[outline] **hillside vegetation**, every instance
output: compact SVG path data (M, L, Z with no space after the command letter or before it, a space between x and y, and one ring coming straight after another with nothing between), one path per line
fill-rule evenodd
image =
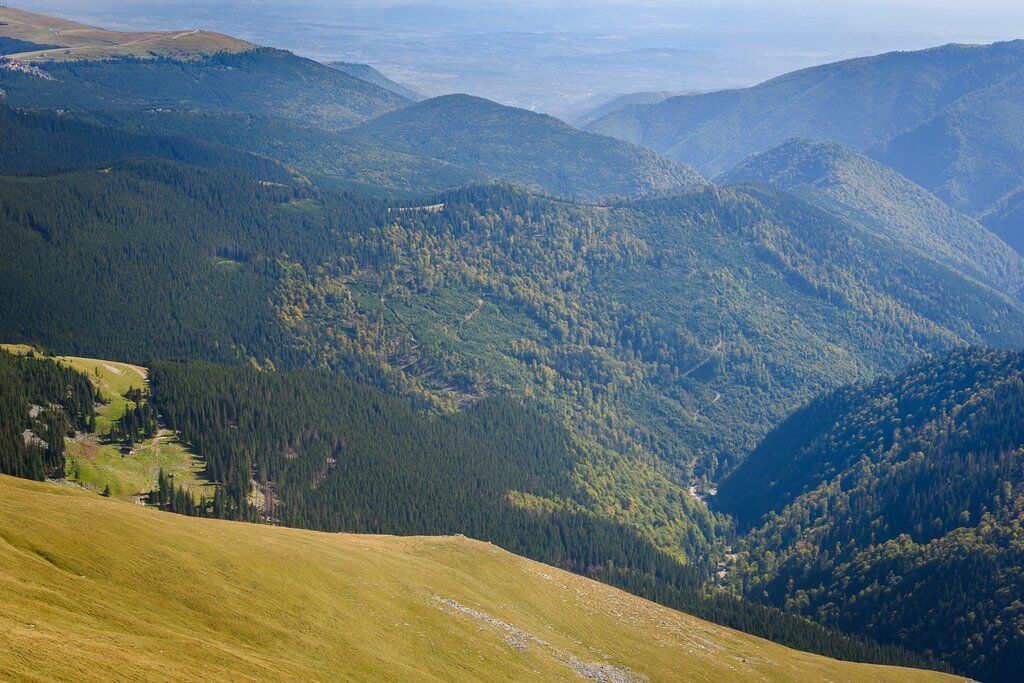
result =
M677 550L701 546L691 531L692 502L683 477L714 478L731 468L771 423L817 391L894 367L921 354L971 342L1012 343L1024 338L1024 314L1014 302L952 270L786 195L762 191L711 188L673 198L598 209L540 198L510 188L480 187L427 200L442 211L390 211L382 203L323 191L302 182L267 182L234 170L202 169L161 161L134 161L50 178L11 178L0 181L0 203L6 215L0 324L6 335L83 356L114 357L143 364L154 358L183 356L211 360L347 370L447 410L488 395L509 392L535 400L568 426L585 453L573 473L603 514L633 525L664 547Z
M830 632L806 620L703 586L704 558L694 556L686 566L627 527L587 511L567 475L576 453L566 432L537 412L505 399L490 399L445 419L412 409L406 401L327 372L280 372L199 364L160 364L149 389L137 389L145 370L110 361L67 357L45 358L26 346L7 345L21 356L0 355L0 360L23 372L0 377L5 423L3 470L28 478L52 478L139 503L191 516L254 520L330 530L444 534L465 533L714 621L811 651L858 661L926 666L935 663L904 651ZM30 401L45 399L41 391L87 399L94 384L97 412L77 408L81 400L49 405L45 414ZM209 455L196 460L167 425L181 428L182 436ZM27 424L24 450L10 447Z
M838 143L793 139L764 153L752 156L730 171L717 178L717 182L762 182L796 194L827 209L835 210L999 290L1018 298L1024 288L1024 258L978 222L952 209L940 199L895 171Z
M382 678L459 680L585 677L597 680L749 680L940 681L954 678L922 671L843 663L798 652L668 610L603 585L511 555L492 546L460 538L409 538L336 535L167 515L56 486L0 477L0 599L6 607L0 615L1 674L7 677L48 677L103 681L112 678L236 678L324 680Z
M933 192L952 206L975 216L982 216L1007 195L1019 191L1024 185L1024 136L1022 97L1024 90L1024 61L1016 53L1013 60L1018 69L998 81L970 92L932 117L888 140L879 142L868 149L866 153L895 168ZM1009 241L1018 245L1024 237L1021 225L1017 224L1013 230L998 233ZM1017 51L1024 51L1024 41L1013 42Z
M22 366L24 380L19 384L11 374L5 374L0 384L7 396L17 398L8 405L8 420L3 426L13 431L4 448L0 471L32 479L51 478L67 480L97 493L129 500L144 500L158 487L161 472L198 501L204 496L213 501L215 490L204 475L205 462L185 446L173 431L161 428L148 405L147 369L110 360L61 356L55 358L25 345L3 344L0 359L6 366ZM26 449L20 450L14 442L17 430L27 426L33 435L24 441ZM44 376L53 384L47 397L35 376ZM41 454L46 465L40 468L34 460ZM7 354L22 356L14 360Z
M675 97L653 104L640 104L619 109L587 125L588 130L644 145L712 176L724 172L749 155L764 152L793 137L835 141L864 153L891 167L957 209L975 218L986 216L1003 198L1024 186L1024 126L1020 108L1024 91L1024 40L983 45L950 45L919 51L890 53L834 63L793 72L750 88ZM1001 237L1014 246L1021 245L1020 224L993 221Z
M553 194L592 200L613 195L632 196L672 191L704 184L700 176L689 167L663 158L649 151L611 138L582 132L552 117L465 95L448 95L421 102L377 118L352 131L352 135L396 150L434 158L470 169L488 180L504 180Z
M268 48L257 48L243 52L219 52L187 60L158 56L147 58L129 56L103 60L46 61L37 65L38 73L0 69L0 87L4 92L3 104L16 107L75 110L129 109L138 111L152 109L201 109L277 116L334 130L349 127L385 112L405 105L410 101L395 93L321 64L285 51Z
M934 116L965 95L1002 81L1024 65L1024 42L1016 41L985 46L955 45L910 52L895 52L833 63L792 72L750 88L677 96L655 104L628 106L592 123L587 129L650 146L712 175L726 171L751 153L765 151L792 137L837 141L858 150L887 139Z
M831 626L852 630L921 652L931 651L960 669L985 681L1013 681L1024 664L1024 612L1019 597L1024 589L1024 471L1020 458L1024 444L1024 356L1018 352L971 350L929 360L895 376L846 388L816 399L778 426L720 487L717 503L753 530L740 542L741 553L732 581L748 595L801 612Z

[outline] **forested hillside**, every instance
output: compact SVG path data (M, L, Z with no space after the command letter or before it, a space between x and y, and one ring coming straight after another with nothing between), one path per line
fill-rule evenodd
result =
M275 117L227 112L193 111L139 111L75 112L75 117L119 131L121 136L180 137L206 141L273 159L302 174L316 184L328 188L348 190L371 196L391 198L411 198L479 181L483 177L468 169L438 160L397 151L369 142L355 139L344 134Z
M127 37L87 27L54 28L63 56L42 44L44 23L16 29L0 21L0 52L38 46L36 53L0 61L0 339L78 358L0 357L0 472L34 479L61 478L112 497L191 515L370 534L465 534L717 622L815 652L865 661L945 666L1000 682L1024 665L1024 552L1021 547L1024 355L970 348L1024 348L1024 263L1019 248L1018 95L1024 42L889 54L798 71L753 88L624 106L592 126L668 154L574 128L554 118L460 94L415 102L372 70L323 65L283 51L191 33ZM672 156L726 174L711 182Z
M592 123L587 129L649 146L711 175L724 172L750 154L765 151L792 137L837 141L859 150L894 136L937 115L964 96L997 84L1024 67L1024 42L1018 41L982 46L955 44L912 52L896 52L828 64L793 72L750 88L678 96L655 104L626 107Z
M65 436L70 432L93 428L94 389L85 376L44 359L16 356L0 351L0 473L30 479L42 480L48 477L63 477L65 462Z
M1022 96L1024 92L1024 67L1019 67L1010 74L986 87L976 89L945 108L941 112L892 138L872 146L866 153L893 167L933 192L954 207L975 216L982 216L1007 195L1020 190L1024 183L1024 132ZM1018 222L1013 229L997 232L1014 245L1020 244L1024 229ZM1018 51L1024 51L1024 40L1013 43Z
M826 632L815 624L702 587L715 556L714 540L723 532L706 510L692 504L687 512L690 540L677 549L689 560L685 566L626 526L588 512L601 504L572 478L572 468L583 455L565 430L535 411L506 398L488 398L451 416L433 417L411 409L407 402L331 373L319 371L268 372L195 363L162 363L151 369L153 400L164 420L204 456L207 476L218 485L218 494L205 514L238 519L264 519L305 528L365 533L449 535L457 533L492 542L508 550L615 585L671 607L803 649L865 661L921 663L915 656Z
M749 596L792 609L828 624L923 652L930 651L983 681L1013 681L1024 664L1024 612L1019 599L1024 586L1024 472L1020 455L1024 446L1024 355L1017 352L971 350L931 359L898 375L839 390L816 399L778 426L721 486L716 503L751 530L740 542L739 558L728 578Z
M45 111L22 111L0 106L0 176L44 176L86 168L96 169L124 160L142 158L156 158L177 161L201 167L234 168L266 181L289 182L293 176L282 164L274 160L214 143L212 136L197 136L185 127L167 127L159 131L128 130L117 121L95 123L77 120L71 116Z
M566 431L536 411L508 399L490 398L452 416L437 416L413 409L406 400L326 371L269 371L198 363L163 363L154 368L149 386L135 388L146 369L93 359L36 357L31 350L18 346L18 357L0 351L4 424L2 472L28 478L64 479L99 493L97 482L106 481L102 495L122 497L149 461L147 495L133 497L165 510L192 516L249 520L334 531L400 534L466 534L622 588L665 605L806 650L868 662L936 665L907 652L832 633L806 620L703 586L714 556L712 542L721 532L705 510L692 509L694 546L686 549L688 564L658 548L634 530L588 511L587 492L571 481L571 467L581 454ZM182 450L168 447L166 439L179 433L200 456L205 480L197 481L188 469L164 470ZM102 450L112 445L120 451L111 460ZM122 396L110 392L129 385Z
M278 116L332 130L346 128L410 102L404 97L326 66L281 50L259 48L237 53L221 52L188 60L165 57L122 57L99 60L45 61L34 66L40 73L0 69L0 88L5 92L2 102L8 106L76 110L131 109L202 109Z
M825 208L837 211L954 268L1011 296L1018 297L1024 289L1024 258L975 220L952 209L937 197L893 170L837 143L793 139L767 152L752 156L715 180L722 183L761 182L791 192Z
M434 158L470 169L485 179L508 181L553 194L591 200L615 195L632 196L674 191L704 184L699 175L686 165L667 160L648 150L607 137L582 132L552 117L501 105L484 99L465 95L449 95L428 100L377 118L352 131L352 135L396 150Z
M2 327L6 336L93 357L113 356L135 362L178 356L290 366L312 365L354 372L448 409L497 392L526 395L568 422L588 454L574 469L607 515L629 523L668 549L690 548L688 476L714 478L727 471L769 426L816 391L897 366L921 353L971 342L1014 343L1024 337L1024 315L1012 301L920 255L885 246L874 233L780 194L765 191L709 189L671 199L595 208L538 198L514 189L485 187L451 193L425 201L441 210L390 210L382 203L230 172L147 160L49 178L23 178L0 181L0 206L5 217Z
M764 152L793 137L836 141L866 154L889 166L960 211L983 221L1014 247L1021 246L1021 222L1000 220L996 206L1024 185L1024 126L1020 108L1024 91L1024 40L984 45L952 45L911 52L895 52L815 67L787 74L750 88L676 97L653 104L624 107L586 125L588 130L648 146L672 158L692 165L709 176L722 173L752 154Z

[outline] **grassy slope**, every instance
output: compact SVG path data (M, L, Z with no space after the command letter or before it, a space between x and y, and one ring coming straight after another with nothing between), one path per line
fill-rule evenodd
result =
M223 51L240 52L254 48L251 43L213 32L190 30L162 32L117 32L93 27L67 20L2 6L0 10L0 35L39 44L62 46L57 49L36 50L16 55L19 59L42 60L97 59L125 56L149 57L154 55L184 57L191 57Z
M652 680L943 680L927 672L843 663L801 653L668 610L594 582L511 555L492 546L462 538L384 537L330 534L175 516L56 486L0 477L0 616L0 677L87 679L301 679L498 680L574 678L573 668L590 662L623 668Z
M129 389L146 389L148 371L144 367L112 361L59 355L55 360L84 374L91 379L105 401L97 406L97 432L67 440L67 477L78 484L100 492L109 485L112 496L128 498L150 492L155 486L160 469L174 475L176 483L186 486L198 496L204 493L213 496L213 487L201 477L202 463L170 430L162 430L152 439L139 442L130 454L123 454L118 446L107 443L102 436L109 433L112 423L119 419L133 403L123 396ZM20 344L0 344L0 348L12 353L27 353L33 348Z

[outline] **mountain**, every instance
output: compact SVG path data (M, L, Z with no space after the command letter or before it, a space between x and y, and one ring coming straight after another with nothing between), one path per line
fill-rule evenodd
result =
M4 217L0 328L8 339L37 342L65 353L140 362L170 357L336 368L376 367L390 383L437 405L454 407L500 392L532 397L572 426L574 437L590 445L579 475L618 482L595 489L605 509L676 551L703 544L690 529L690 498L674 474L716 477L733 466L773 423L818 391L895 368L923 354L969 343L1012 344L1024 339L1024 314L1016 303L948 267L783 193L753 188L703 188L677 197L594 207L537 197L513 188L478 187L429 198L418 208L335 194L297 179L163 161L130 160L46 177L0 179L0 204Z
M373 143L354 139L340 133L272 116L226 112L196 111L122 111L78 112L64 115L102 126L127 139L138 137L201 140L250 154L276 162L303 175L316 184L378 197L417 197L482 180L481 176L467 169L434 159L392 150ZM108 154L105 159L118 160Z
M367 64L344 62L330 62L328 65L358 79L368 82L396 93L414 102L424 99L424 95L412 88L390 79L377 69Z
M0 53L31 62L58 60L105 59L125 56L194 58L219 52L243 52L253 49L253 44L221 34L193 29L177 31L121 32L97 28L60 18L43 15L5 6L0 8Z
M106 360L46 355L26 345L5 345L0 357L0 443L25 447L0 450L0 473L59 480L115 498L189 516L228 518L316 529L411 534L465 534L602 581L665 605L801 649L858 661L936 667L935 661L829 631L812 622L704 586L698 562L685 567L678 558L659 551L631 530L581 506L589 494L570 479L568 467L581 455L563 430L534 409L505 398L488 399L455 414L437 415L414 409L407 400L326 371L283 371L193 363L161 363L151 369Z
M607 115L632 105L655 104L680 94L668 91L645 91L616 95L603 95L592 98L567 119L573 126L584 128L591 123Z
M937 197L891 169L837 143L792 139L769 151L752 156L716 180L723 183L762 182L794 193L825 208L839 211L846 215L1009 295L1019 297L1024 289L1024 259L1009 246L976 221L952 209Z
M1024 615L1018 596L1024 588L1024 532L1022 518L1024 475L1019 455L1024 444L1024 356L1020 352L968 350L930 359L894 376L848 387L815 399L776 428L718 489L717 506L735 515L749 532L741 541L733 580L751 596L798 611L834 627L847 629L922 652L929 651L983 681L1015 681L1024 661L1024 638L1019 627Z
M1015 51L1013 63L1021 66L995 83L976 82L977 87L933 116L887 140L878 142L867 150L868 154L893 167L936 194L952 206L975 216L982 215L1007 195L1020 189L1024 183L1024 107L1021 103L1024 92L1024 59L1019 60ZM1018 223L1012 232L1003 231L1009 241L1019 242L1024 227ZM1013 46L1024 52L1024 42L1016 42Z
M142 55L133 50L96 57L87 52L54 58L48 53L0 61L0 104L15 107L71 110L148 109L201 109L277 116L329 129L346 128L411 102L405 97L327 66L285 51L246 45L246 49L201 51L182 56L173 52L146 49Z
M519 183L528 188L559 195L591 200L612 195L632 196L672 191L701 184L703 180L689 167L666 160L647 150L609 138L579 131L552 117L501 105L484 99L465 95L448 95L427 100L376 118L352 130L350 135L400 151L430 157L470 169L484 177Z
M337 535L168 515L69 488L0 477L0 534L8 547L0 562L6 656L0 670L8 677L39 676L97 680L121 677L359 679L385 677L475 680L496 677L585 677L601 680L667 680L718 673L732 680L756 680L776 676L792 680L936 681L957 679L924 671L845 663L795 651L660 607L611 588L464 538Z
M591 124L587 129L647 146L711 175L724 172L750 154L765 151L792 137L837 141L858 150L892 138L936 116L965 96L996 85L1024 68L1024 40L983 46L952 45L912 52L897 52L829 64L790 73L749 88L675 97L657 104L625 108ZM904 173L915 180L915 173Z

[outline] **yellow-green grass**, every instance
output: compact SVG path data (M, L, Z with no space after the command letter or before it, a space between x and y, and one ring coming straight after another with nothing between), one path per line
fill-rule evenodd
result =
M66 477L95 491L104 491L108 486L112 496L130 498L147 493L155 487L160 469L173 475L177 484L185 486L197 499L202 495L213 496L213 486L201 477L202 459L189 451L173 432L164 429L152 439L137 443L130 453L123 453L118 445L106 443L103 438L109 433L112 424L135 404L123 397L131 389L143 389L147 387L148 370L144 367L108 360L66 356L50 357L86 375L98 389L105 403L97 405L95 434L77 437L66 441L67 466ZM40 353L38 349L22 344L2 344L0 348L14 354Z
M184 58L191 58L223 51L240 52L252 49L251 43L213 32L193 30L171 31L121 32L102 29L59 18L42 15L14 8L0 7L0 35L36 43L58 47L12 55L19 59L38 61L78 59L104 59L123 56L150 57L157 55Z
M99 391L105 403L97 406L97 434L109 433L110 425L124 414L127 408L135 405L123 397L131 389L146 389L148 373L145 367L106 360L56 355L53 359L88 376ZM20 344L1 344L0 348L11 353L22 354L33 352L42 355L39 351L28 345Z
M675 681L906 681L955 680L931 672L847 663L803 653L683 615L603 585L465 538L357 536L183 517L103 498L64 486L0 478L0 678L20 680L581 680L584 667L613 667L628 680Z
M96 491L109 490L113 497L132 498L154 489L160 469L174 477L175 483L188 489L197 500L202 495L213 497L214 487L202 477L203 462L183 445L175 434L168 430L162 430L155 437L136 446L130 454L123 453L118 446L102 443L90 437L69 441L67 445L68 462L66 477Z

